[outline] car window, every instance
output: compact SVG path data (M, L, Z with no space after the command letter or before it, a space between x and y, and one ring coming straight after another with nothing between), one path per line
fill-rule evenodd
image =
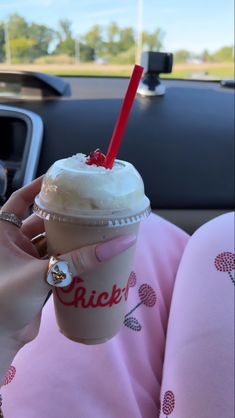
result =
M174 61L173 72L164 76L177 78L204 79L231 79L234 75L233 7L233 0L227 0L225 5L219 0L200 0L191 3L185 0L170 1L156 0L122 0L111 2L106 0L36 0L0 0L0 69L20 69L44 71L62 75L94 75L129 76L134 62L139 63L142 51L161 51L174 53Z

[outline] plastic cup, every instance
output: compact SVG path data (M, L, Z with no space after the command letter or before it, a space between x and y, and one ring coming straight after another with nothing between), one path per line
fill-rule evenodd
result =
M135 233L137 236L140 222L150 213L149 201L144 194L143 182L138 172L128 163L121 161L116 162L122 166L111 174L111 170L90 168L85 169L64 167L65 160L60 160L53 165L45 175L41 191L35 200L34 210L44 221L48 245L48 255L62 254L74 249L114 238L126 234ZM63 288L53 288L53 297L57 322L60 331L68 338L74 341L86 344L96 344L105 342L117 334L122 327L126 311L126 305L129 287L128 280L132 271L135 246L132 247L108 261L100 263L97 268L74 277L70 286ZM125 173L121 174L119 170L125 170L125 166L130 176L126 179L127 185L123 184L123 192L112 201L111 197L107 198L105 190L109 190L113 181L117 181L119 185L113 184L119 192L125 179ZM91 204L89 196L84 194L88 185L93 199ZM128 207L128 200L132 201ZM57 167L62 166L62 171ZM82 190L78 189L80 184Z

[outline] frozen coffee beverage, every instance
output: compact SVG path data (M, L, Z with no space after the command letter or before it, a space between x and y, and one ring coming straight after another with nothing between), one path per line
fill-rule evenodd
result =
M35 201L35 212L44 219L48 245L48 254L56 256L87 245L109 240L113 238L127 234L133 234L137 235L140 221L150 214L149 200L145 195L142 178L133 165L126 161L116 160L110 170L99 164L103 154L96 151L88 157L81 153L68 158L57 161L53 164L44 177L41 191ZM115 335L121 328L124 320L126 303L128 296L128 281L133 265L134 245L122 253L105 262L100 263L97 268L75 277L70 285L64 288L53 288L53 295L56 317L60 331L71 340L87 344L103 343Z

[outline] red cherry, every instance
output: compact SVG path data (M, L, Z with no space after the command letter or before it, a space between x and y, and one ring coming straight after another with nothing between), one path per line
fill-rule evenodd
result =
M89 165L93 165L93 164L97 166L104 166L105 161L106 157L105 156L100 150L101 149L96 149L95 151L91 152L88 156L86 160L86 164Z

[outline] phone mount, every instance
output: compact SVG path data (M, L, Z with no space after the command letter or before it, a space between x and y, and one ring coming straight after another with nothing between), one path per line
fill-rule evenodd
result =
M137 93L143 96L160 96L164 95L166 90L165 86L161 81L159 77L161 73L171 73L173 64L173 53L166 53L147 51L149 52L143 52L141 58L141 64L144 68L144 75L140 82L139 87Z

